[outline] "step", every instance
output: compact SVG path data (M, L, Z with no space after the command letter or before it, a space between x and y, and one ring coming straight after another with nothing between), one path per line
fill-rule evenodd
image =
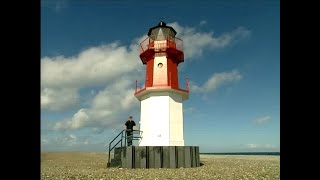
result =
M121 165L121 159L111 159L110 167L120 167Z

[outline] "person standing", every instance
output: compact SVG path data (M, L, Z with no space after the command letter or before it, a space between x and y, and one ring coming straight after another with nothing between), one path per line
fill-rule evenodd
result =
M125 124L126 128L127 140L127 144L128 146L132 146L133 132L133 126L136 126L135 122L133 121L132 116L129 116L128 122L127 120Z

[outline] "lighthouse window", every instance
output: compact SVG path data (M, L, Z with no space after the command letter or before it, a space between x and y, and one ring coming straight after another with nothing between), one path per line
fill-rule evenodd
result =
M158 66L160 68L164 65L161 63L159 63Z

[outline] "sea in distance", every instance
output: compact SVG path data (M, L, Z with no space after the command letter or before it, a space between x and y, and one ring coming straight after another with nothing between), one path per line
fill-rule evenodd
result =
M280 152L221 152L217 153L200 153L201 156L201 154L206 155L265 155L280 156Z

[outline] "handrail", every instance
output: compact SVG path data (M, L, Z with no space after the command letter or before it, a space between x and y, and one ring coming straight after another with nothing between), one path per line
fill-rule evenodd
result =
M127 130L125 129L121 131L109 144L109 149L108 160L107 167L110 167L110 153L121 141L121 147L123 146L122 142L123 138L123 132ZM112 147L111 148L111 144L121 135L121 139ZM137 137L132 136L132 140L137 140L141 138L141 136ZM134 133L134 131L142 133L142 131L138 130L132 130ZM126 142L127 136L125 132L125 143L124 143L126 146ZM133 135L133 132L132 134Z
M109 145L120 135L124 132L122 131L126 131L124 130L123 130L112 140L109 144Z
M121 147L122 145L122 144L123 131L124 131L126 130L122 130L109 144L109 151L108 160L108 164L107 164L109 167L110 163L110 153L115 146L121 141ZM111 148L111 145L113 141L116 141L114 140L120 136L121 134L121 138L120 141L117 142L116 145Z
M132 136L132 140L137 140L141 139L141 136L137 137L134 137L134 133L133 132L136 132L134 131L142 133L144 131L136 130L132 130ZM125 141L125 144L127 144L127 140L126 142L127 138L127 134L125 132L125 139L124 137ZM125 130L124 129L124 131L125 131ZM122 146L121 145L121 147L122 147Z

